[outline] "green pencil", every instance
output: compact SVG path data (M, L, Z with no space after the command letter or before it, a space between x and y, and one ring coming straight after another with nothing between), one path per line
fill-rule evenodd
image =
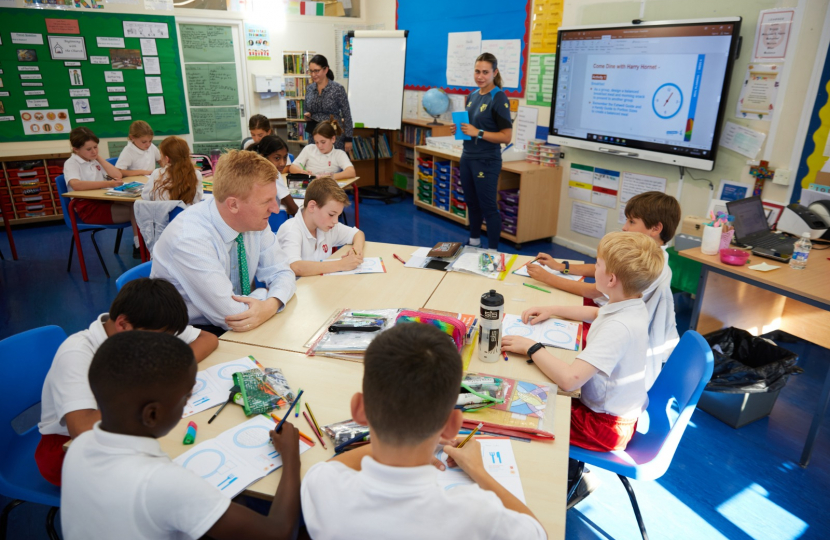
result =
M295 417L298 417L299 415L300 405L300 401L299 396L300 398L299 394L298 397L296 401L295 410ZM298 393L301 393L302 391L301 387L299 390L298 388Z
M523 285L546 293L551 293L551 291L537 286L526 283L523 283Z
M380 318L381 316L376 314L362 313L352 313L349 315L353 317L372 318Z

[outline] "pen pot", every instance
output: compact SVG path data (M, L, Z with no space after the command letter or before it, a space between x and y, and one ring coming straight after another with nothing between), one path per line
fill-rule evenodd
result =
M734 236L734 229L727 230L729 231L722 232L720 240L719 251L724 249L728 249Z
M713 226L706 225L703 229L703 233L701 247L701 253L708 255L715 255L719 253L722 230L722 226L713 227Z

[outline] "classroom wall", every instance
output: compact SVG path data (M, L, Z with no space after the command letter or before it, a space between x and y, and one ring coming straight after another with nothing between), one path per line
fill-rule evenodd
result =
M566 0L563 21L565 26L607 23L628 22L634 19L663 20L741 16L743 45L740 57L735 63L726 106L725 121L730 121L768 134L771 123L736 118L734 114L743 78L750 59L760 10L778 7L795 7L802 12L802 22L790 45L796 47L788 61L789 74L786 87L779 91L776 114L779 118L773 141L769 136L756 159L768 159L772 167L789 168L794 147L800 148L796 135L808 85L828 5L827 0L697 0L690 2L683 0ZM565 154L558 223L556 242L593 256L600 240L570 231L571 201L568 195L567 180L571 162L616 170L634 172L668 178L666 193L676 196L679 176L678 167L564 147ZM729 150L719 148L714 170L710 172L690 170L696 178L709 178L717 189L721 179L746 182L754 182L748 173L747 158ZM680 199L683 215L703 215L707 210L710 190L706 182L692 180L687 169ZM762 198L784 203L788 202L788 187L767 182ZM609 209L606 231L622 230L617 221L618 210ZM538 124L548 126L550 108L540 108Z
M272 61L246 61L248 94L248 116L259 112L272 118L285 116L285 101L276 98L262 100L252 90L252 76L256 74L263 75L282 75L282 50L312 50L325 56L333 67L335 60L335 46L334 27L352 24L385 24L387 28L394 28L395 18L395 3L388 0L360 0L362 16L358 18L315 17L291 15L277 16L270 5L270 0L266 0L260 5L267 6L265 10L247 14L235 12L176 8L172 13L176 18L197 18L212 21L249 20L255 24L263 24L269 27L272 44ZM58 141L26 141L0 144L0 156L11 156L50 152L69 152L69 144ZM144 1L136 5L105 3L105 11L118 13L149 14L172 14L144 9ZM100 146L103 155L108 157L107 140L126 140L125 136L117 139L102 139ZM16 7L24 7L23 0L16 0Z

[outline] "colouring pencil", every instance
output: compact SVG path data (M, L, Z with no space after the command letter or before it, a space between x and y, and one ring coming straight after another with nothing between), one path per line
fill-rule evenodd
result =
M311 437L301 431L298 430L300 436L310 442L310 445L313 446L316 444ZM274 421L280 422L280 426L281 428L281 423L283 419L275 413L273 412L269 414ZM288 412L290 413L290 409Z
M471 431L467 437L460 442L457 447L457 448L461 449L483 426L483 423L479 423L474 430Z
M326 446L319 432L317 432L314 425L308 415L305 411L303 411L303 415L314 433L325 450Z
M547 293L551 293L551 291L537 286L526 283L523 283L524 286L531 288Z
M406 260L405 262L402 258L395 254L393 254L393 257L399 261L404 264L406 264Z
M319 424L316 420L316 418L313 413L308 402L309 401L306 401L305 406L313 422L315 428L318 432L322 436L323 433L321 428L320 428Z

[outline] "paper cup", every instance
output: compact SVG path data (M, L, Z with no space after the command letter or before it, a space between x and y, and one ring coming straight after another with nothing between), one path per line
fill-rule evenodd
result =
M715 255L719 253L722 230L722 226L713 227L708 225L703 227L703 233L701 247L701 253L708 255Z
M719 250L728 249L730 246L732 239L734 235L734 229L730 229L730 230L722 233L720 241Z

